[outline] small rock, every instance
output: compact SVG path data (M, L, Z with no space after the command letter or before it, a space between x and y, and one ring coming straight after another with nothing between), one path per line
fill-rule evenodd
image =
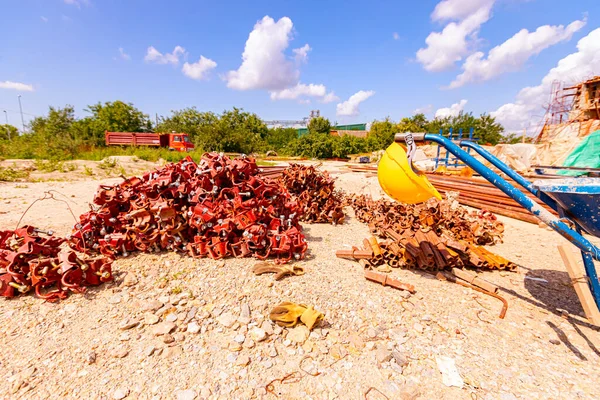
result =
M195 317L197 313L197 307L194 306L187 312L185 321L189 321Z
M371 328L370 327L367 331L367 336L371 339L373 339L377 337L377 333L375 329Z
M406 367L409 363L408 357L404 354L398 351L393 351L391 354L397 365L401 367Z
M174 313L170 313L166 315L165 320L169 322L175 322L178 318L178 316Z
M121 330L127 330L137 326L139 323L138 321L131 319L125 319L119 324L118 328Z
M108 299L108 303L113 304L117 304L121 302L122 298L121 294L115 294Z
M251 318L251 314L249 306L247 303L243 303L240 308L240 315L238 319L239 322L243 324L247 324L250 322Z
M154 312L158 310L162 307L163 307L163 303L157 300L155 300L148 302L144 302L141 309L143 312L147 312L151 311Z
M146 313L144 316L144 323L147 325L153 325L159 322L160 319L157 315L149 313Z
M260 328L268 334L266 335L270 335L274 334L274 332L272 324L268 321L267 322L266 320L262 323Z
M244 342L243 343L243 347L246 348L250 349L255 347L255 342L249 338L246 338Z
M244 343L245 339L245 336L241 334L240 335L236 335L234 338L234 341L241 344Z
M181 346L174 346L170 347L167 347L163 350L162 355L166 358L170 358L179 355L183 353L183 350Z
M231 351L237 352L242 350L242 346L241 344L234 341L233 341L229 343L228 349Z
M561 342L559 340L555 339L551 339L549 340L551 344L556 345L560 345Z
M125 276L123 280L123 285L129 287L133 286L138 283L138 280L136 276L132 272L128 272Z
M167 295L163 296L162 296L158 298L158 302L159 301L163 304L168 303L170 299L169 296L165 296Z
M153 327L152 331L155 336L158 336L168 334L174 330L177 326L172 322L163 322Z
M176 392L176 399L179 400L193 400L195 399L197 395L196 394L193 390L189 389L185 390L180 390Z
M391 352L384 348L378 348L375 355L376 357L377 362L380 364L387 362L391 360L392 356Z
M120 400L128 396L129 394L129 389L121 388L122 389L118 389L112 393L112 398L116 400Z
M89 364L92 364L96 362L97 354L93 351L89 353L86 358L86 362Z
M122 346L119 346L112 351L112 356L115 358L123 358L127 356L129 352L129 351L126 347Z
M167 333L167 334L162 335L162 341L166 344L173 343L175 340L173 336L172 335Z
M201 329L200 325L195 322L192 322L187 325L187 332L190 333L195 334L199 333Z
M217 319L218 322L222 325L227 328L229 328L233 326L237 319L237 318L234 317L232 313L228 312L220 315Z
M250 362L250 358L246 355L241 355L237 357L236 364L237 365L241 366L245 366L249 364Z
M418 333L418 334L422 334L424 331L424 326L419 323L415 323L413 326L414 331Z
M154 353L156 349L154 345L148 345L144 350L144 354L149 357L150 356Z
M286 339L290 340L290 341L302 344L307 340L310 333L309 329L305 326L303 325L299 325L292 329L288 330L288 335L287 333Z
M267 351L267 355L271 357L276 357L278 354L277 350L274 345L270 345Z
M267 333L262 329L257 327L253 327L249 332L250 337L256 342L260 342L265 340L267 337Z
M119 336L119 340L122 341L129 341L130 339L129 333L128 332L124 332Z
M354 347L355 349L359 350L364 348L365 344L361 337L357 334L351 334L348 338L350 345Z
M262 366L267 369L271 368L273 366L273 362L270 360L268 359L262 362Z
M235 353L231 353L227 355L226 360L231 363L237 362L236 361L238 357L239 356Z

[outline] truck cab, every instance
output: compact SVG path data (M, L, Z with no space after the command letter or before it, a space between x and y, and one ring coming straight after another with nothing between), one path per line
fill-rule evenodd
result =
M169 150L185 152L189 152L194 150L194 145L191 141L188 135L184 133L169 133L168 136L169 140L168 145Z

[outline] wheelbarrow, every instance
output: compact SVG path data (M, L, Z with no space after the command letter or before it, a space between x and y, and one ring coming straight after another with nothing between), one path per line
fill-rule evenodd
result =
M399 201L407 203L418 203L433 197L442 198L436 189L430 184L425 175L412 166L412 158L416 150L415 142L434 142L444 147L456 157L514 200L540 220L569 241L581 251L587 282L597 309L600 309L600 284L593 260L600 261L600 249L583 236L583 232L600 238L600 178L574 178L529 182L493 155L474 142L467 140L455 142L436 134L423 133L415 134L395 134L395 142L386 151L379 164L378 175L380 185L389 195ZM461 147L470 148L510 178L557 212L559 217L555 216L550 212L531 199L501 176L476 159Z

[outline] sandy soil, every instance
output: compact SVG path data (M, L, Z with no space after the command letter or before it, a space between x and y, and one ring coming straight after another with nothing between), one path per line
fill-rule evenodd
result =
M344 225L304 225L311 253L301 264L307 273L277 282L269 275L253 276L254 259L196 260L175 254L137 254L115 261L116 281L53 305L28 296L0 302L0 399L98 398L103 399L231 399L264 398L309 399L362 399L371 386L367 399L372 399L455 399L595 399L600 376L600 333L586 321L555 245L567 242L555 233L527 223L499 217L506 225L504 243L488 248L520 265L519 272L485 272L482 276L501 287L501 294L510 301L506 319L497 319L502 303L485 295L412 271L394 270L391 275L416 287L415 296L365 281L359 264L335 258L334 251L359 244L369 234L366 226L353 218L352 212ZM26 209L48 190L67 203L76 216L87 210L97 185L115 183L120 179L78 176L76 181L0 183L0 228L13 229ZM325 322L308 335L303 329L281 329L268 322L268 312L282 300L309 304L325 314ZM75 221L64 202L47 200L35 203L21 222L67 234ZM327 163L323 166L337 176L339 187L351 192L382 195L375 178L345 171L342 163ZM465 383L463 388L445 386L436 360L443 356L453 359ZM265 390L267 383L295 372L287 381L273 383L274 394ZM157 335L160 329L174 328L170 334Z

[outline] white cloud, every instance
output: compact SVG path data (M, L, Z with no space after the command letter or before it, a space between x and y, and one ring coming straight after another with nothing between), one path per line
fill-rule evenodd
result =
M585 26L586 20L576 20L566 27L562 25L554 26L546 25L538 27L533 33L524 28L506 41L490 50L486 59L483 52L476 52L468 57L462 67L463 71L449 86L449 88L456 88L471 82L483 82L505 73L515 71L521 68L530 57L538 54L545 49L560 42L570 40L573 34Z
M181 56L185 56L186 52L184 48L180 46L176 46L172 53L167 53L163 54L156 49L152 46L147 48L147 53L144 59L147 62L151 62L159 64L170 64L177 65Z
M376 93L373 91L365 91L361 90L356 93L352 95L349 99L341 103L337 103L336 112L337 116L356 116L360 114L359 105L363 102Z
M294 52L296 61L301 63L303 62L307 62L308 60L308 52L312 50L312 48L307 44L306 43L303 47L295 49L293 49L293 54Z
M469 102L465 99L461 99L460 102L452 104L450 107L442 108L438 109L435 113L435 118L440 118L451 117L459 115L460 112L464 110L464 106Z
M395 40L399 40L400 38L399 34L397 32L393 32L393 39Z
M126 61L129 61L131 58L131 56L125 52L123 48L121 47L118 49L119 51L120 58Z
M27 91L31 92L34 91L33 85L16 82L8 81L0 81L0 89L10 89L20 91Z
M192 79L199 80L206 79L208 74L210 70L214 69L218 64L214 61L201 55L199 61L195 63L190 63L186 62L183 66L182 70L183 74Z
M519 131L530 126L536 122L536 117L543 113L544 104L548 102L553 81L560 81L568 83L576 83L581 80L600 74L600 28L597 28L578 41L576 52L570 54L558 61L557 65L549 71L538 86L525 87L517 94L515 102L505 104L490 114L502 123L507 131Z
M42 16L40 17L42 21L46 23L47 21L48 23L48 18L44 17L46 16Z
M242 56L242 63L238 70L228 72L225 77L229 88L241 90L263 89L273 91L279 91L295 85L299 79L299 72L291 61L287 59L284 53L288 46L292 36L293 23L289 17L283 17L276 22L270 16L265 16L262 20L258 21L249 35Z
M323 103L327 103L335 101L340 99L332 92L327 93L327 88L321 84L307 84L299 83L295 86L278 91L270 91L270 98L273 100L297 100L303 104L306 100L301 97L312 97L316 98Z
M480 10L482 8L491 8L495 0L442 0L436 6L431 16L433 21L456 20L460 20L464 19Z
M443 0L436 7L431 16L433 21L458 20L448 23L441 32L431 32L425 40L427 46L418 50L415 57L427 71L442 71L450 68L468 54L477 41L477 35L482 24L489 20L495 0Z
M433 112L433 106L430 104L423 107L416 108L413 112L413 116L415 114L423 114L427 115Z
M255 24L247 39L242 57L242 63L237 70L230 71L222 77L230 88L236 90L268 90L272 100L295 100L305 105L310 101L306 98L314 98L321 102L326 103L339 100L333 92L327 92L327 88L322 84L305 84L300 82L300 65L308 61L308 54L312 49L309 44L292 50L294 61L285 54L293 37L293 24L290 18L283 17L277 21L266 15Z

